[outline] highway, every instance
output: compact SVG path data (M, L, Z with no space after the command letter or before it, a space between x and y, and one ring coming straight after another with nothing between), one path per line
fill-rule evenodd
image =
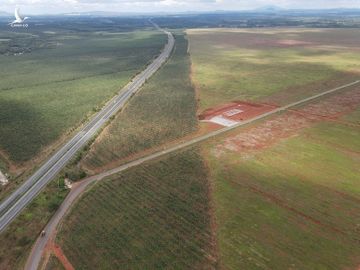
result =
M110 176L124 171L130 168L135 167L144 163L197 144L235 129L239 127L248 125L260 120L287 110L292 108L315 100L325 96L356 85L360 83L360 80L353 82L318 94L301 100L284 106L263 114L251 119L241 122L236 125L211 132L205 135L193 138L193 139L174 145L160 151L138 159L113 169L88 178L74 185L71 191L55 214L45 228L46 234L44 237L39 236L39 237L34 245L26 263L25 270L34 270L38 269L40 262L46 246L51 241L53 241L56 234L56 230L63 217L66 215L73 204L86 189L91 184L104 179Z
M39 193L64 167L74 156L96 133L110 118L110 117L123 108L128 101L141 87L163 64L169 57L174 47L175 41L173 35L169 32L161 29L155 24L151 22L157 29L164 32L168 37L168 42L159 56L143 71L139 74L126 86L120 91L118 95L108 102L106 106L97 114L67 143L59 150L14 192L0 204L0 234L16 217Z

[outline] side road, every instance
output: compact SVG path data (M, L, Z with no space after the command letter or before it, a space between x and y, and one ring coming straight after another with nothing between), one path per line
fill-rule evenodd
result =
M75 185L58 210L45 228L46 233L44 237L39 236L28 258L25 268L27 270L34 270L38 269L44 251L47 244L54 240L58 225L76 200L82 195L89 185L103 179L144 163L197 144L242 126L247 125L297 106L305 103L310 102L322 97L350 87L359 84L360 80L353 82L301 100L273 110L233 126L221 129L210 133L203 136L197 137L186 142L183 142L163 150L139 159L133 161L116 168L88 178L76 184Z

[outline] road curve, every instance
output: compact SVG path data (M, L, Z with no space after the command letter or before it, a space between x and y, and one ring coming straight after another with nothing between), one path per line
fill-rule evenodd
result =
M80 182L75 185L58 210L45 228L46 234L44 237L39 236L39 237L34 245L26 263L25 270L37 270L39 266L46 245L53 240L52 237L55 237L57 226L76 200L87 188L90 184L121 172L133 167L137 166L160 157L194 145L242 126L244 126L278 113L308 102L310 102L322 97L350 87L360 83L360 80L353 82L315 95L270 111L255 118L244 121L236 125L218 130L210 133L203 136L197 137L189 141L180 143L158 152L130 162L114 169L102 173L88 178Z
M141 87L162 65L169 57L174 47L175 41L173 35L169 32L161 29L155 24L151 22L157 29L168 35L168 42L165 46L162 52L144 71L139 74L126 86L96 115L90 120L88 124L57 152L14 192L0 204L0 234L15 218L61 170L71 159L75 154L79 150L83 147L110 118L113 115L122 108L126 103Z

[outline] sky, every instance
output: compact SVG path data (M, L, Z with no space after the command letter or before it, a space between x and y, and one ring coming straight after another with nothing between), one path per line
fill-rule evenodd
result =
M208 11L225 10L229 11L254 9L266 6L275 6L287 9L295 9L299 8L306 9L333 8L360 8L360 0L136 0L134 1L126 0L39 0L0 0L0 12L12 12L16 6L20 7L23 14L49 14L73 12L103 11L130 12L144 13L159 12L173 13L191 11Z

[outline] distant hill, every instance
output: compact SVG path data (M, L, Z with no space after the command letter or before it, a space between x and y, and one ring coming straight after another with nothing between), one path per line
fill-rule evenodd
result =
M12 16L12 14L4 12L1 12L0 10L0 17L7 17Z
M272 12L283 11L284 9L280 7L273 5L266 5L268 6L264 6L256 9L253 11L262 12Z

